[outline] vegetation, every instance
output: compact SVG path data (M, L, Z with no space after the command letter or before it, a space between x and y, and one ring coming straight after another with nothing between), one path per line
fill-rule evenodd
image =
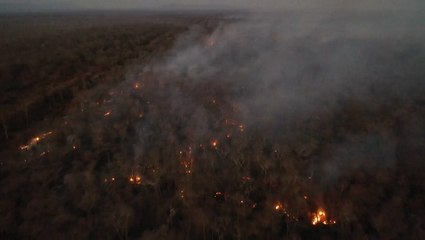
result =
M7 239L280 239L420 239L425 236L424 218L424 152L425 110L420 96L408 98L390 97L378 100L385 95L377 95L373 105L359 100L341 101L334 107L323 106L323 110L310 116L269 119L262 123L249 123L242 117L243 107L240 101L246 93L244 79L194 81L188 76L175 78L162 70L136 66L124 77L124 68L114 69L132 59L150 60L171 46L177 35L195 24L204 26L208 32L213 18L180 18L171 20L157 19L141 23L132 21L114 25L106 24L83 30L74 25L69 32L33 41L46 44L48 51L37 49L25 41L8 48L11 54L21 55L15 64L3 60L2 84L9 85L4 91L2 107L7 104L19 108L20 98L26 99L27 94L64 84L73 78L92 79L95 74L99 78L92 87L79 88L81 82L66 85L74 89L68 101L59 102L55 113L43 114L44 121L33 121L26 129L13 131L0 149L0 238ZM48 109L48 101L36 109ZM114 80L103 80L106 75Z

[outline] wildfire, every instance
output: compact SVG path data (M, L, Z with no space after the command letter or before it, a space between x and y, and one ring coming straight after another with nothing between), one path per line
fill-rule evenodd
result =
M135 82L133 85L133 88L137 90L138 89L142 87L142 86L139 82Z
M109 178L111 179L105 178L104 181L106 184L108 181L113 182L115 182L116 178L114 177Z
M280 212L278 213L283 213L288 218L295 221L298 221L298 218L290 213L290 212L281 202L277 202L274 206L275 211Z
M185 173L187 174L191 174L192 172L192 170L194 159L192 152L192 147L191 149L190 145L187 151L180 150L179 153L179 159L180 163L184 168Z
M245 126L244 124L239 122L235 120L229 119L225 119L224 122L224 124L237 127L238 128L240 132L244 132L245 130Z
M211 142L211 146L215 149L217 149L219 144L218 140L216 139L215 139Z
M54 132L51 131L44 133L39 136L37 136L29 140L28 144L20 146L20 150L29 150L36 145L42 140L53 133Z
M275 210L279 211L279 210L283 209L283 205L281 203L277 203L275 206Z
M142 179L141 176L137 175L132 175L129 177L129 181L131 184L135 184L140 185L142 183Z
M320 208L314 213L312 213L312 225L317 225L321 224L326 225L336 224L336 221L331 219L328 220L327 214L326 213L324 209Z
M109 111L105 113L104 116L106 117L111 115L112 111Z
M214 199L215 198L218 200L224 200L224 196L223 192L218 191L218 193L217 191L214 195Z

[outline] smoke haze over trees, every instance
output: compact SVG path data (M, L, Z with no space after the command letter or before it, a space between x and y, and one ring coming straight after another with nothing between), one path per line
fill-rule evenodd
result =
M425 108L425 43L424 22L420 15L404 12L394 17L391 11L340 11L324 14L320 11L285 11L276 13L244 14L239 12L206 16L178 14L172 17L146 14L142 23L135 13L120 13L113 18L97 15L82 26L91 25L88 31L63 21L60 26L73 26L63 33L75 39L75 50L64 57L74 63L80 71L91 73L83 78L78 70L61 70L60 77L71 72L76 80L68 81L23 111L8 108L9 114L1 114L3 129L1 156L0 236L9 239L43 238L66 239L303 239L420 239L425 237L425 174ZM38 73L24 57L23 63L4 64L2 69L9 69L1 84L8 84L7 79L23 81L30 72ZM30 88L8 87L2 105L19 105L19 92L31 94ZM41 89L59 84L50 78L30 83ZM31 113L50 108L37 120L31 121ZM55 51L55 34L47 42ZM10 44L20 51L24 53L26 48ZM331 6L336 2L326 2L323 7ZM72 53L83 55L74 60ZM42 35L37 41L45 42Z

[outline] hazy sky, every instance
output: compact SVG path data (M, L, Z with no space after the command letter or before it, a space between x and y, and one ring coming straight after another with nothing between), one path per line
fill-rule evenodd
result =
M200 7L205 6L205 8L211 7L220 8L240 8L263 9L269 10L301 8L302 9L391 9L420 9L425 10L425 0L0 0L0 4L15 5L25 6L28 8L35 6L59 8L97 8L101 9L116 8L163 8L180 6L185 7L191 6Z

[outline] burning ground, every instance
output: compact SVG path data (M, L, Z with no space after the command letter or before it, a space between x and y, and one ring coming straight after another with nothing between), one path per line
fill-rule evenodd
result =
M410 25L407 32L405 23L391 23L387 16L353 15L329 17L289 14L284 17L251 16L232 23L224 22L212 30L196 23L178 38L170 50L148 64L134 64L128 67L124 80L116 85L102 84L76 95L61 115L38 123L21 134L29 136L21 142L11 139L2 153L1 170L1 234L7 238L24 238L185 239L189 238L204 239L278 239L419 239L425 236L424 207L424 136L425 132L424 85L424 40L416 25ZM372 23L368 29L358 28L360 20ZM389 22L394 26L389 30L382 28Z

